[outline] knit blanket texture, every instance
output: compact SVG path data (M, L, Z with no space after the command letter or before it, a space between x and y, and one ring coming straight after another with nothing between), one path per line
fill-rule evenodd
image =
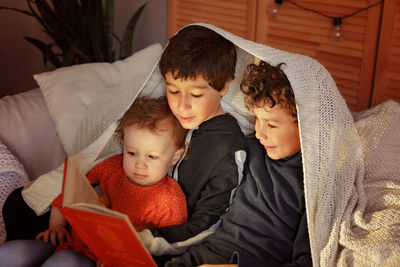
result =
M29 181L27 174L24 169L21 163L12 154L4 144L0 140L0 243L2 243L6 240L6 235L4 223L2 211L4 203L11 192L17 188L26 185Z

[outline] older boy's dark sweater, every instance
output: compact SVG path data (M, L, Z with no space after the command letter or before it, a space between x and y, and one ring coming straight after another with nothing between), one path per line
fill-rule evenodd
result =
M215 117L200 124L198 129L194 130L192 136L186 156L179 166L178 172L179 176L178 181L186 197L188 210L188 222L182 225L170 226L157 229L150 229L155 237L159 236L164 238L170 243L186 240L209 228L220 220L220 216L225 213L230 204L231 197L237 188L242 175L243 166L238 166L242 164L237 162L239 154L243 162L245 159L245 138L235 118L230 115L224 114Z
M249 140L248 163L242 183L239 188L229 211L223 216L220 228L202 244L191 248L187 253L170 261L166 266L195 266L206 263L212 264L237 263L239 267L248 266L254 267L259 266L312 266L311 256L307 226L305 207L301 153L279 160L272 160L265 155L265 150L256 139Z

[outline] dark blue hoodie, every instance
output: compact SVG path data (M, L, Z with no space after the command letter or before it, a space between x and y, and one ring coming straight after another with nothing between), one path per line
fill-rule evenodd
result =
M235 263L241 266L312 266L305 208L301 152L280 160L272 160L265 154L265 150L256 139L248 139L248 163L242 183L239 188L228 213L223 216L220 228L202 244L191 248L188 252L170 261L166 266L195 266L206 263L211 264Z

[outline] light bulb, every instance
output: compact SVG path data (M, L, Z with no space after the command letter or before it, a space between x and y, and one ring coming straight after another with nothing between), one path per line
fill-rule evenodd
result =
M341 28L341 17L335 17L333 20L333 28L332 28L330 36L332 40L339 41L344 39L344 34Z
M280 8L282 3L282 0L275 0L273 4L271 4L268 8L268 15L271 17L276 17L278 16L280 12Z

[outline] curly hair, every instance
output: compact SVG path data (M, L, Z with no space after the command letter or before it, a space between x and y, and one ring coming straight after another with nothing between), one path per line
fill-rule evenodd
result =
M245 100L246 106L250 111L255 105L259 106L263 106L266 104L272 108L276 105L278 105L284 109L293 117L297 118L297 113L295 97L289 81L284 73L280 68L283 63L279 64L275 67L263 61L258 64L252 64L248 65L246 72L240 86L241 90L245 95Z
M155 99L140 97L135 100L135 101L118 122L118 125L115 134L120 142L122 142L124 138L124 128L132 125L136 125L141 128L149 129L151 132L156 133L159 131L159 122L165 119L169 119L170 129L172 128L173 132L174 143L177 148L183 148L187 131L187 130L183 128L177 119L175 118L170 109L167 101L165 97L162 97Z

